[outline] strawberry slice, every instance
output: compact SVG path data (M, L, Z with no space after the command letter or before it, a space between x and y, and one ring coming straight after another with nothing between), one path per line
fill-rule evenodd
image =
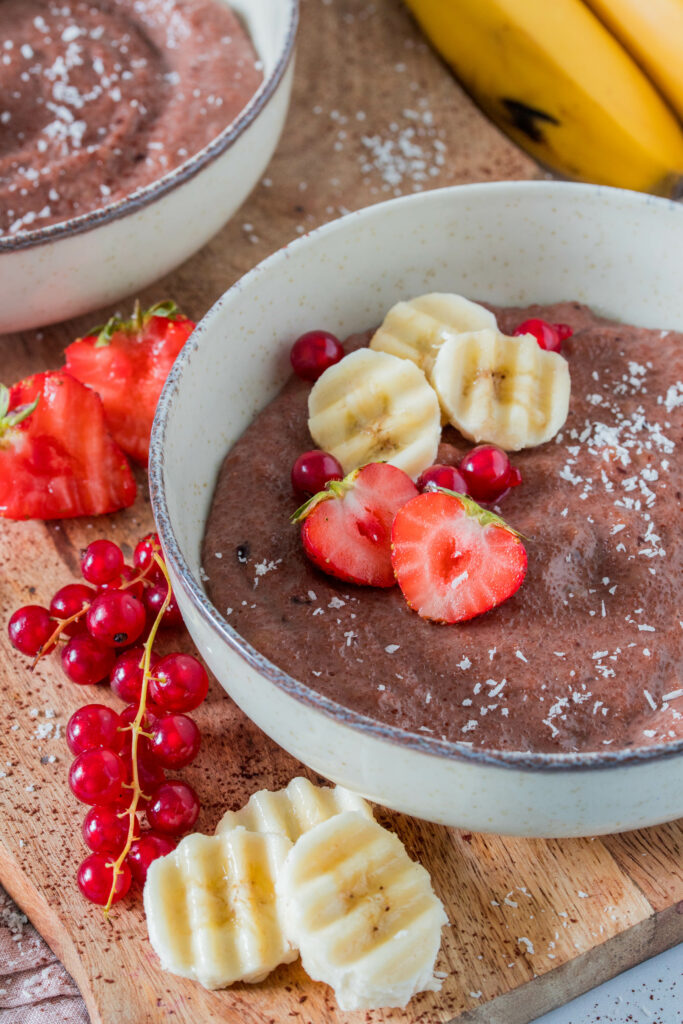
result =
M450 491L439 490L421 494L403 506L396 516L392 531L392 561L396 578L407 602L420 616L437 622L452 623L473 618L497 606L514 594L524 580L527 564L527 555L519 536L500 517L483 509L470 499Z
M0 515L12 519L51 519L112 512L132 504L136 494L136 484L126 459L106 428L102 403L97 394L63 371L37 374L18 383L9 390L0 385Z
M119 446L133 458L146 465L148 460L150 435L155 411L164 383L177 356L195 326L194 322L181 315L173 302L159 303L143 313L137 304L132 319L126 320L114 315L102 328L96 328L91 334L72 343L66 350L66 371L98 392L104 404L107 424Z
M408 475L394 466L383 463L371 463L341 479L329 481L325 490L317 494L294 514L292 522L303 522L301 536L306 553L313 563L327 573L348 582L381 587L391 587L395 582L391 556L391 527L398 510L419 493Z

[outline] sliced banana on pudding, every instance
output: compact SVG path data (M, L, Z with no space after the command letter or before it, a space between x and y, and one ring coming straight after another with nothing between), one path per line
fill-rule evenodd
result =
M361 797L341 787L316 787L305 777L296 777L284 789L277 791L262 790L253 794L246 805L236 812L229 811L224 814L216 829L216 834L223 834L237 827L243 827L254 832L280 833L294 843L304 833L316 825L343 811L354 811L371 820L373 816L369 804Z
M444 342L457 333L498 327L494 314L480 305L454 293L430 293L405 301L400 301L391 308L370 342L370 349L386 352L416 363L429 379L439 349Z
M414 478L434 462L441 434L440 408L436 394L419 368L411 361L363 347L348 355L325 371L311 389L308 402L309 429L315 443L338 459L346 475L366 463L384 461L393 464Z
M448 922L443 906L434 893L428 871L410 859L397 836L351 810L332 817L301 836L289 854L276 884L290 941L300 949L303 966L311 977L333 986L341 1010L404 1007L416 992L439 989L440 983L434 976L434 966L441 942L441 928Z
M571 382L567 361L559 354L541 349L532 335L508 337L493 329L458 334L447 341L439 349L432 374L432 381L448 419L465 437L476 442L491 442L510 452L542 444L552 438L564 424L568 413Z
M182 840L174 852L156 860L150 865L144 889L144 902L150 941L165 970L196 980L209 989L222 988L237 981L258 982L278 965L296 959L297 949L286 937L283 925L282 908L276 898L275 881L292 846L285 836L254 833L239 828L218 836L191 835Z

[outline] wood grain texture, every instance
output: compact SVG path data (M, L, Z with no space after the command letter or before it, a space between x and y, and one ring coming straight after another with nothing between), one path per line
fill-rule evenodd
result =
M407 1011L340 1014L329 989L309 981L298 964L280 968L263 983L214 994L160 971L148 942L140 900L129 898L107 922L80 898L73 879L84 851L79 832L84 812L65 787L69 758L62 734L69 714L88 699L115 703L106 689L79 691L49 659L31 675L24 660L9 648L3 626L12 609L30 601L43 601L78 572L79 550L96 536L109 535L130 555L134 541L152 526L145 474L139 473L140 496L134 508L106 519L0 525L0 676L6 716L0 751L0 879L69 968L84 995L94 1024L201 1024L215 1020L230 1024L340 1024L358 1022L521 1024L683 937L683 829L680 823L626 835L593 840L533 841L467 834L378 810L380 820L394 829L430 872L450 915L438 968L448 974L441 993L417 997ZM285 134L266 176L241 211L198 255L141 296L143 303L172 295L191 316L200 317L223 291L254 264L295 236L341 213L406 191L463 182L539 176L538 168L482 118L422 40L404 10L392 0L303 0L295 93ZM181 774L197 788L204 801L198 828L210 832L226 808L238 808L256 788L284 786L302 768L252 725L216 685L196 716L204 739L198 762ZM8 383L37 370L60 365L63 347L102 314L0 340L3 379Z

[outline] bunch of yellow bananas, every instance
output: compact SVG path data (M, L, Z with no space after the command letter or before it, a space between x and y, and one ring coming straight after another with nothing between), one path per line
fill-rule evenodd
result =
M683 0L422 0L405 0L424 30L475 100L494 122L538 161L565 177L671 196L680 193L683 176Z

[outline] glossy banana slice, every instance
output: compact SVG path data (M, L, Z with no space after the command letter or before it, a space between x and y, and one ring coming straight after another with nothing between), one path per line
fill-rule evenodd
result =
M222 834L240 826L254 832L276 833L287 837L291 842L295 842L306 831L333 816L347 810L352 810L373 821L373 816L369 805L363 798L341 787L316 787L307 778L299 777L292 780L285 789L274 791L262 790L252 795L246 805L236 812L227 811L217 826L216 834Z
M333 986L341 1010L404 1006L415 993L441 987L433 972L441 938L441 928L447 921L443 906L433 892L428 872L410 859L397 836L355 812L344 812L312 828L296 842L277 881L278 898L282 901L289 940L300 949L303 966L311 977Z
M275 880L291 848L291 842L283 836L252 833L241 828L218 836L190 835L185 838L172 853L153 862L149 869L144 889L144 902L150 941L165 970L196 980L209 989L221 988L240 980L251 982L261 981L278 964L296 959L297 950L285 937L281 908L275 897Z
M489 442L511 451L542 444L552 438L564 424L568 412L571 383L567 361L559 354L541 349L532 335L508 337L495 330L487 329L476 332L463 333L448 340L440 349L433 369L432 380L448 419L465 437L478 442Z
M458 333L497 327L495 316L482 306L455 293L431 293L398 303L391 308L370 342L370 349L386 352L415 362L429 379L439 349L445 340Z
M410 361L386 353L364 348L351 353L325 371L314 385L309 395L309 430L316 444L322 449L334 455L341 463L345 474L370 462L386 461L400 468L414 479L434 461L441 433L439 404L436 394L418 367Z

